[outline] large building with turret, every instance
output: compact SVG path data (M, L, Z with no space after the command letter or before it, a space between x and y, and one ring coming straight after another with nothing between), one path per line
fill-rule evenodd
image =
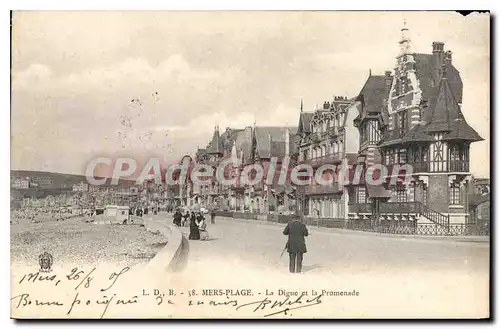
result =
M459 72L453 64L451 51L445 49L444 42L432 42L431 53L417 53L413 49L408 28L404 27L399 44L399 53L396 58L394 69L379 76L370 76L357 99L361 104L361 110L356 122L361 137L360 156L365 157L367 167L378 162L387 168L383 188L370 186L362 183L355 187L351 194L357 203L370 205L357 207L364 210L353 213L353 217L375 214L378 219L412 221L435 223L444 227L452 223L468 223L468 193L471 176L469 165L469 150L471 143L483 140L466 121L462 111L463 84ZM411 166L412 171L409 179L403 179L400 172L394 169L406 165Z

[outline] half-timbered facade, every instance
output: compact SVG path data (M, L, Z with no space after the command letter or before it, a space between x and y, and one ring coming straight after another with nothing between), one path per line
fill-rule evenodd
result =
M482 140L475 130L468 125L461 110L463 86L459 71L452 65L452 53L444 50L444 43L435 41L432 45L432 54L416 53L412 48L408 29L404 27L400 42L400 52L396 60L392 82L385 105L381 106L380 126L381 140L377 147L381 157L381 163L388 168L387 179L394 183L385 186L390 192L390 199L380 212L384 217L384 211L391 212L411 213L409 219L434 222L439 224L462 223L467 222L467 185L470 179L469 162L469 148L471 143ZM399 174L394 168L405 165L411 167L412 174L409 179L395 179Z

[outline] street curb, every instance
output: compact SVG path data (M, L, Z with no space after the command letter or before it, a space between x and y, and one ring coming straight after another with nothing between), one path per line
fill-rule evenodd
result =
M189 242L181 232L181 231L172 225L166 224L166 218L156 215L157 216L143 217L144 225L147 230L154 233L158 232L168 238L167 245L161 250L156 255L147 265L148 270L156 272L178 272L183 270L187 265L189 253Z
M401 238L425 241L442 241L457 242L481 244L490 244L490 237L486 236L482 239L478 236L471 236L468 239L467 236L433 236L411 235L402 235L382 233L362 231L353 230L336 228L332 228L312 226L308 226L308 229L322 233L335 233L345 235L360 235L381 237L388 238ZM256 223L266 225L272 225L276 226L278 225L285 226L285 223L281 223L257 220L251 220L240 218L217 216L222 219L250 223Z

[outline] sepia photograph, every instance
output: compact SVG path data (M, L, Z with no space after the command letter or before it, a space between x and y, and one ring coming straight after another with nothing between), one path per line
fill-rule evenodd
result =
M446 11L28 11L11 11L10 90L10 315L15 319L490 319L491 191L490 164L490 13Z

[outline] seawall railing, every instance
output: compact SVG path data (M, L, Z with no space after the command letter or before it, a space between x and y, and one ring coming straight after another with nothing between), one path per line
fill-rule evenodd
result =
M409 220L402 220L384 221L356 219L330 218L305 217L304 222L306 225L319 227L332 228L380 233L400 235L437 235L444 236L475 235L490 235L490 230L489 225L479 224L451 224L446 228L438 224L422 224ZM216 216L228 218L245 219L257 220L257 214L237 212L224 211L222 212L216 212ZM259 219L263 221L285 224L292 220L292 215L268 214L266 219Z

